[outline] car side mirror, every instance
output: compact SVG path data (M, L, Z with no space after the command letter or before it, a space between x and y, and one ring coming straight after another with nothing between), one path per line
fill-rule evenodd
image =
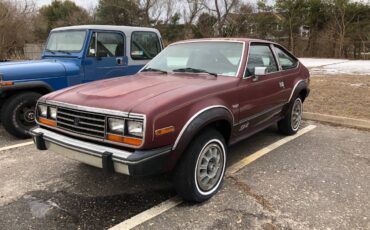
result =
M266 75L266 73L267 67L255 67L254 70L254 76L253 81L258 81L259 77L259 76Z

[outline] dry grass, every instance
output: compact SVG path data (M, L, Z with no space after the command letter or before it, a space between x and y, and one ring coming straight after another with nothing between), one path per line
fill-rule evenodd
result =
M311 86L310 84L311 92L305 103L305 111L310 112L326 114L340 116L370 120L370 76L352 76L349 75L345 76L315 76L311 78Z

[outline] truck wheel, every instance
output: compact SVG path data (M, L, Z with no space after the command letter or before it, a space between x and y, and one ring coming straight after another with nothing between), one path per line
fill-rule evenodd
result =
M194 202L202 202L212 197L218 191L222 184L226 163L226 147L224 138L219 132L213 129L209 129L196 136L189 146L174 173L174 184L177 192L184 200Z
M303 110L303 105L302 101L300 97L297 97L289 106L288 114L283 119L278 122L278 127L280 132L286 135L292 135L296 133L297 133L301 123Z
M21 138L25 138L29 137L28 130L35 126L35 109L37 100L41 97L41 94L33 92L25 92L23 93L17 94L9 98L4 104L2 108L1 115L1 120L5 130L16 137Z

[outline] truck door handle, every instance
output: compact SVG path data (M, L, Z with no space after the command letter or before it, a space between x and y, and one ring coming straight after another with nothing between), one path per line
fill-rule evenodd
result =
M116 58L116 61L117 65L122 65L123 63L123 58Z
M284 81L280 81L279 84L280 88L285 88L285 84Z

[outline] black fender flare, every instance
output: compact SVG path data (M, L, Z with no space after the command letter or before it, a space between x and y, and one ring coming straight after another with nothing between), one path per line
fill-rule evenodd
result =
M169 170L173 169L184 152L189 144L193 139L196 135L198 133L204 128L215 122L222 121L227 122L230 127L230 136L231 134L231 130L233 126L234 122L234 117L231 111L227 107L219 105L221 106L214 106L204 109L193 115L183 127L176 140L172 148L173 153L171 154L171 158L168 163L169 163L166 168Z
M17 82L13 85L0 87L0 94L11 92L13 91L26 90L42 89L42 91L41 93L45 94L53 91L53 89L50 85L45 82L41 81L33 81L31 82L21 82L17 83Z
M289 99L285 105L282 112L284 115L285 116L288 112L291 105L291 101L295 98L300 94L302 90L306 90L307 91L307 95L306 95L307 97L310 91L306 80L299 80L294 86L293 88L290 96Z
M290 103L292 99L298 96L302 90L307 90L307 95L305 96L308 96L309 91L308 84L306 80L301 80L297 82L292 90L290 97L288 101L288 105Z

